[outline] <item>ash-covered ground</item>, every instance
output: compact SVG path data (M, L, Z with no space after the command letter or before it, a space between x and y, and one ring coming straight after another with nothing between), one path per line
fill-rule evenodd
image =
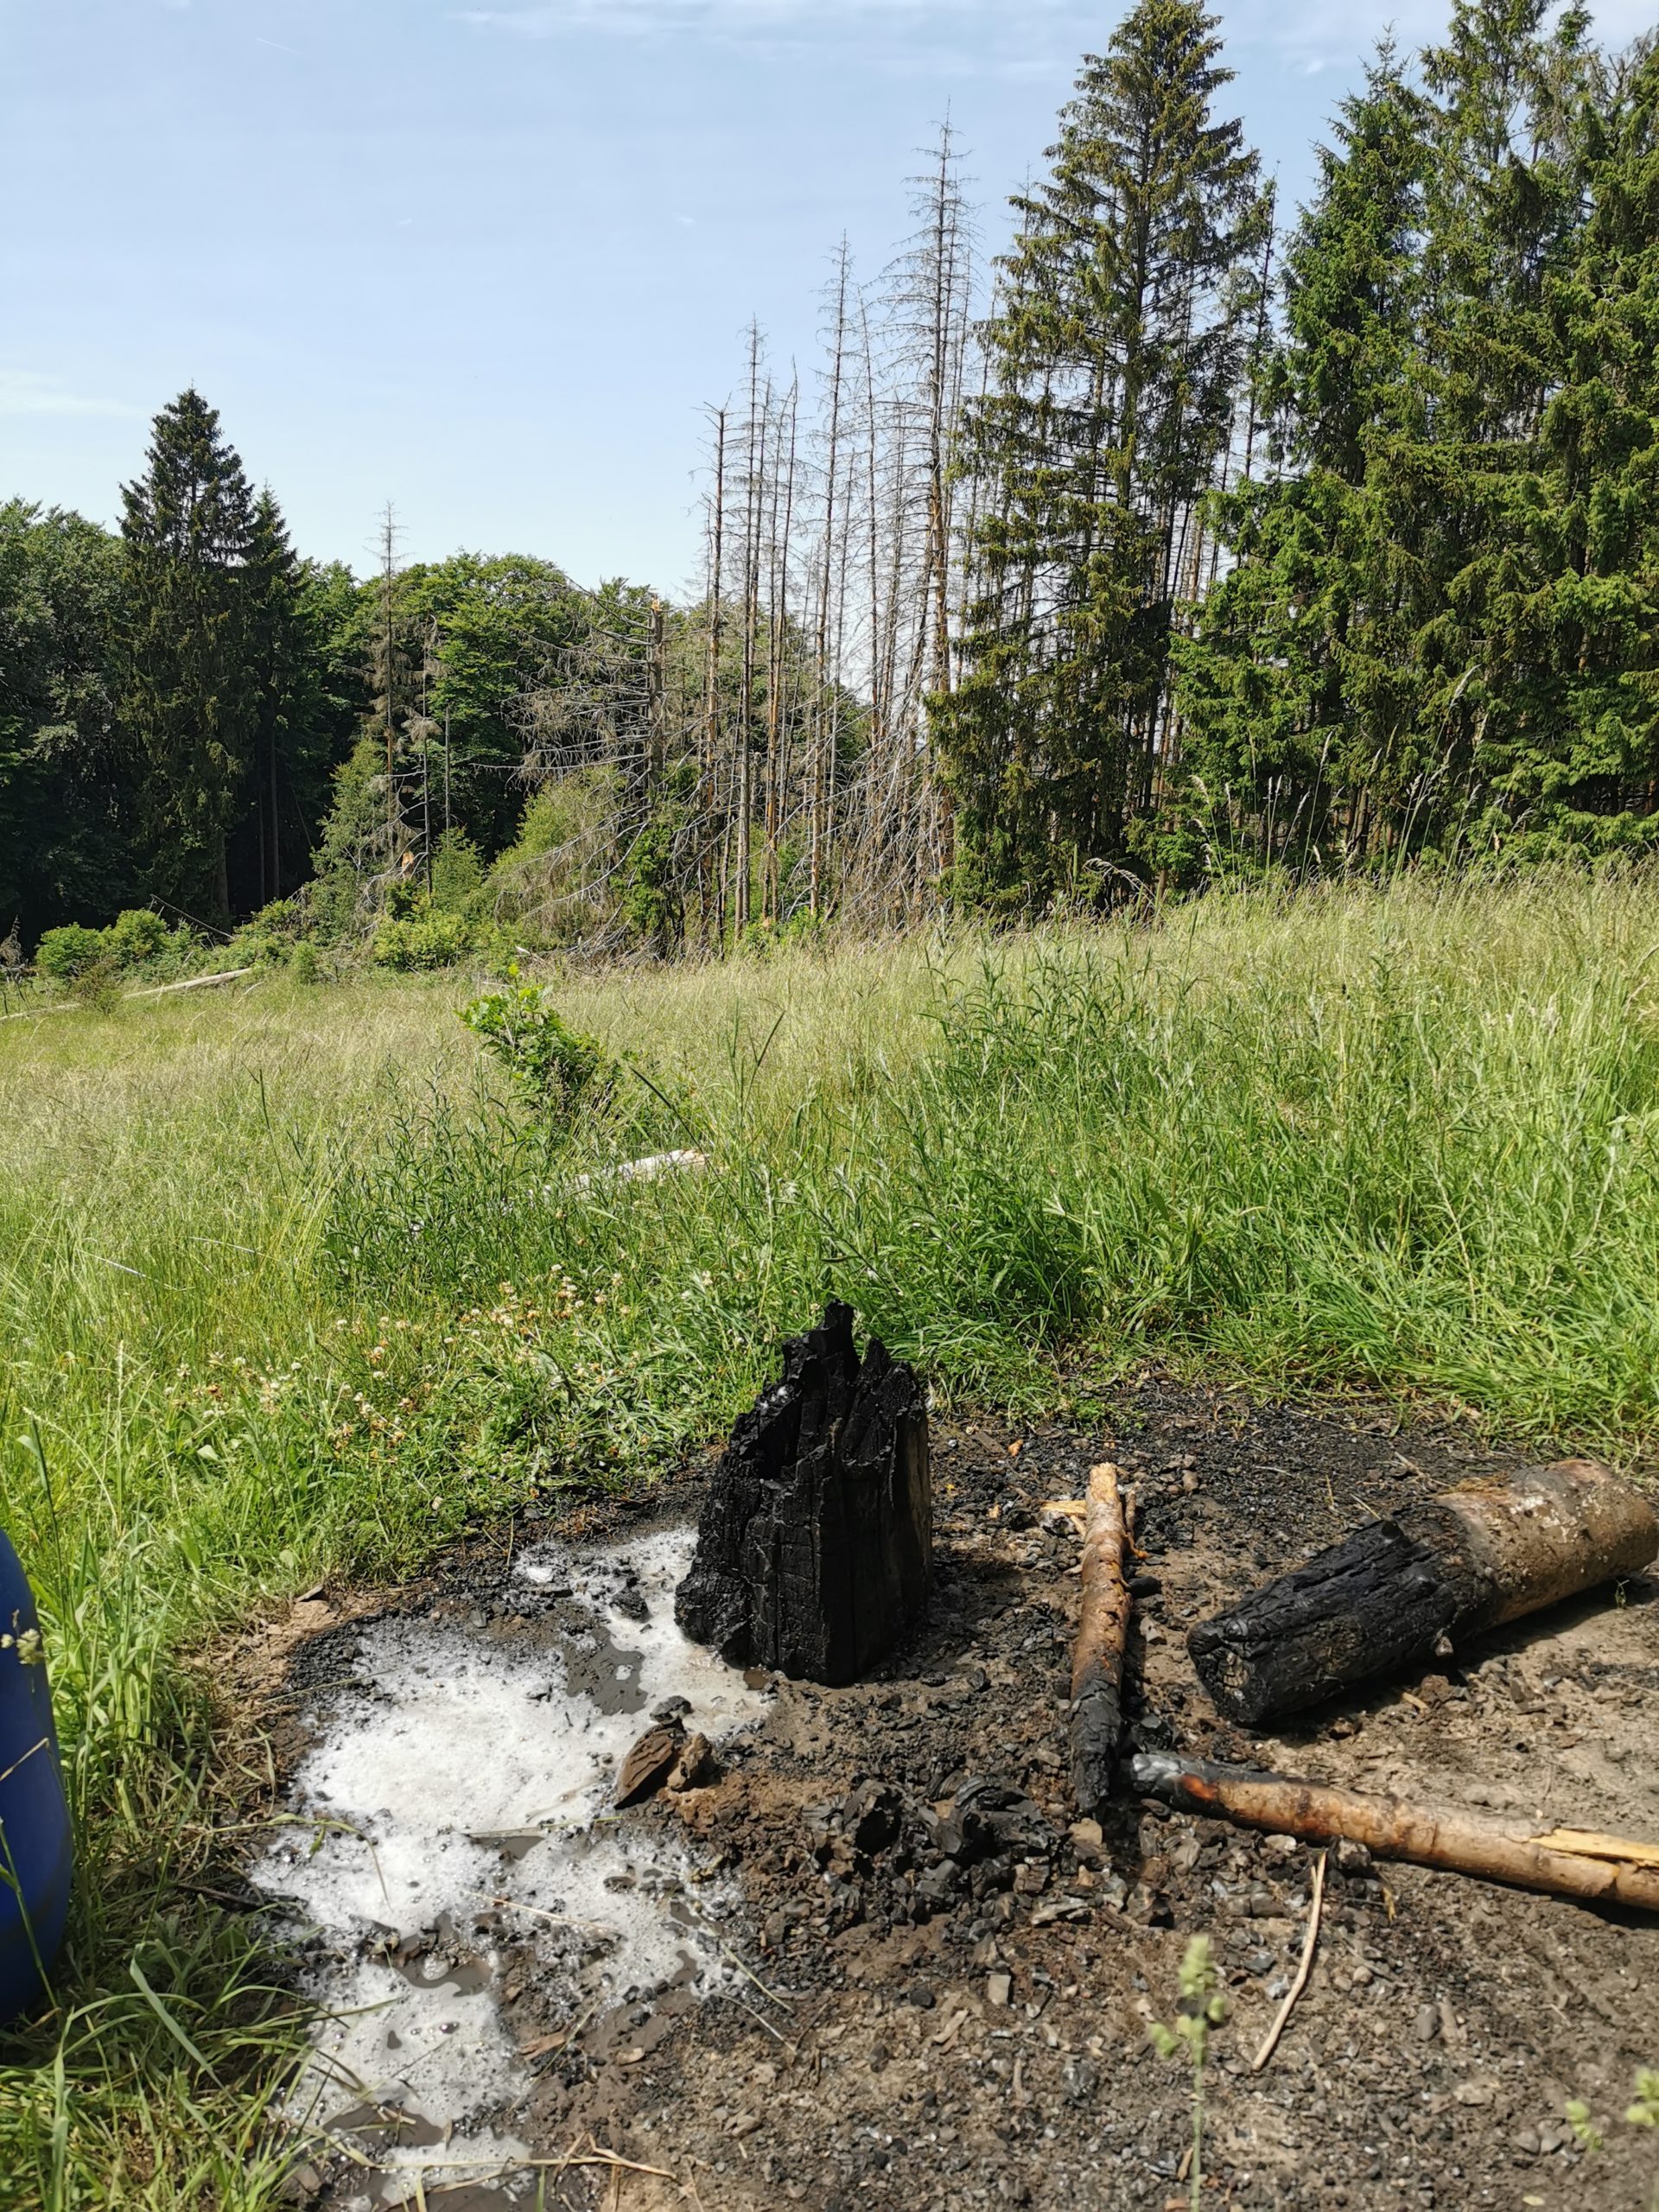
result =
M506 2205L767 2207L1184 2206L1191 2083L1151 2046L1147 2024L1174 2015L1179 1957L1195 1931L1211 1936L1230 2005L1205 2081L1205 2202L1242 2206L1645 2207L1659 2162L1652 2138L1618 2125L1638 2065L1659 2063L1659 1926L1442 1874L1332 1854L1316 1964L1273 2060L1257 2075L1249 2063L1298 1962L1309 1904L1310 1853L1124 1798L1101 1830L1077 1822L1066 1793L1065 1688L1077 1592L1076 1530L1040 1510L1109 1456L1138 1491L1135 1738L1352 1784L1574 1825L1659 1836L1659 1583L1643 1579L1484 1639L1434 1672L1386 1684L1254 1740L1220 1725L1189 1665L1185 1629L1372 1516L1505 1462L1452 1432L1401 1432L1387 1414L1268 1407L1149 1379L1123 1393L1100 1430L935 1422L936 1597L929 1624L877 1679L840 1691L731 1674L677 1647L664 1612L696 1485L657 1492L637 1510L472 1546L416 1588L388 1597L331 1592L283 1625L278 1728L288 1816L256 1875L309 1921L309 1986L353 2018L331 2031L345 2069L312 2094L290 2193L333 2206L406 2202L476 2212ZM677 1694L720 1747L697 1783L612 1814L608 1783L631 1737ZM437 2060L405 2083L385 2033L416 1985L417 2031ZM1585 2154L1564 2117L1574 2095L1612 2119L1605 2151ZM447 1717L422 1792L423 1678Z

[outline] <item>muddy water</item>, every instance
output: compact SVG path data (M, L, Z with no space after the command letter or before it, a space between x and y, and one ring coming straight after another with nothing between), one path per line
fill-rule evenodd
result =
M475 1624L418 1616L386 1618L363 1630L351 1687L318 1721L317 1741L294 1776L280 1837L253 1872L257 1885L289 1901L308 1945L309 1991L324 2012L293 2115L328 2145L346 2140L368 2162L338 2203L366 2207L416 2202L417 2189L477 2182L476 2203L507 2202L534 2183L513 2126L531 2071L502 2022L502 1951L511 1939L520 1984L529 1942L554 2013L575 2031L618 2008L639 2005L671 1986L693 1993L723 1986L735 1973L720 1933L735 1897L683 1852L610 1813L613 1775L655 1708L682 1699L685 1726L718 1740L761 1717L766 1700L675 1628L671 1597L690 1557L691 1532L674 1529L583 1554L553 1545L526 1553L515 1569L525 1610L480 1638Z

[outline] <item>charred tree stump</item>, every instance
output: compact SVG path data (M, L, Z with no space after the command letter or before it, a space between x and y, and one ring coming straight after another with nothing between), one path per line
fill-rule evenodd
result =
M1352 1684L1427 1658L1452 1631L1465 1637L1503 1624L1648 1565L1659 1551L1659 1522L1643 1497L1592 1462L1568 1460L1460 1489L1365 1526L1294 1572L1255 1592L1232 1611L1193 1628L1188 1649L1205 1686L1223 1713L1248 1725L1318 1702Z
M931 1497L925 1398L914 1374L873 1338L861 1364L853 1344L851 1308L831 1303L821 1325L785 1344L783 1376L738 1421L712 1479L691 1567L677 1596L676 1618L685 1633L734 1663L766 1666L794 1677L838 1686L857 1679L887 1653L925 1609L931 1591Z

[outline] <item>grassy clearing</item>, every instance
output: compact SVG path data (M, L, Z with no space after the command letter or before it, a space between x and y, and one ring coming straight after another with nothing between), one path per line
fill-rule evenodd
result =
M1563 877L1526 886L1208 901L1154 927L794 954L768 963L571 979L563 1011L645 1065L603 1114L555 1128L528 1122L454 1018L455 982L162 1001L0 1028L0 1294L4 1519L41 1586L83 1857L79 1916L57 2015L0 2053L0 2168L28 2205L252 2206L267 2199L260 2103L296 2031L248 1925L196 1892L222 1807L212 1698L190 1656L258 1599L290 1594L326 1572L405 1569L473 1516L664 1462L725 1423L766 1368L776 1338L833 1289L948 1392L1084 1407L1110 1373L1146 1353L1211 1362L1274 1386L1372 1385L1457 1400L1510 1429L1635 1451L1658 1427L1659 900L1648 880ZM690 1143L711 1155L709 1173L620 1184L594 1172L639 1153Z

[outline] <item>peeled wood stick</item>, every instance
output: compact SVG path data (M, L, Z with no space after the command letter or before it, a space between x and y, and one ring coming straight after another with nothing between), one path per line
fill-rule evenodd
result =
M1268 2031L1252 2060L1251 2071L1261 2071L1273 2054L1291 2012L1309 1979L1320 1927L1327 1858L1322 1851L1314 1863L1307 1929L1297 1972Z
M1398 1798L1332 1787L1294 1777L1163 1753L1135 1757L1129 1770L1135 1789L1185 1811L1324 1846L1344 1838L1363 1845L1377 1856L1471 1875L1529 1890L1659 1912L1659 1875L1650 1844L1598 1836L1599 1857L1553 1847L1560 1833L1478 1820L1454 1809L1429 1808Z
M1124 1505L1115 1465L1103 1462L1090 1470L1080 1568L1080 1619L1073 1655L1070 1715L1072 1783L1080 1814L1092 1816L1109 1794L1122 1725L1122 1677L1131 1602L1123 1570L1128 1538Z

